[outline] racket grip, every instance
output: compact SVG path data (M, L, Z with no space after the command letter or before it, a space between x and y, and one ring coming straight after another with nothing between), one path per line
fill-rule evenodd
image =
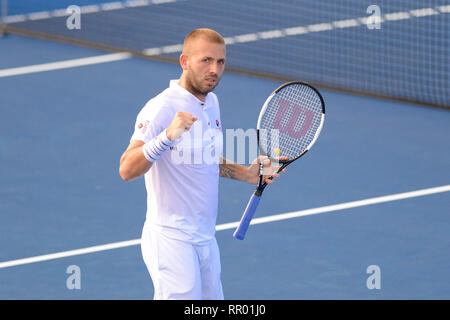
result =
M261 197L260 195L253 194L248 203L244 213L240 221L239 225L235 231L233 235L235 239L243 240L245 236L247 230L249 226L257 207L260 201Z

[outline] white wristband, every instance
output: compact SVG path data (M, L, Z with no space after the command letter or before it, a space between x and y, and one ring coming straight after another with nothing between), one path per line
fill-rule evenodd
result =
M157 161L162 154L171 146L173 145L175 141L172 141L167 137L166 130L163 130L160 134L149 141L142 146L143 153L145 157L149 162L153 162Z

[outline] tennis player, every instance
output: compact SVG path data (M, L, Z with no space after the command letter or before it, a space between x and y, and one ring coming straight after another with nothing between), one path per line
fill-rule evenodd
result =
M240 165L223 158L221 152L223 144L219 105L217 97L212 91L218 85L225 67L226 53L225 41L219 33L210 29L196 29L186 36L180 58L182 73L180 79L171 80L168 88L146 103L138 115L130 143L120 160L119 172L123 180L128 181L144 175L147 192L147 212L142 234L141 248L144 261L154 284L154 299L179 299L188 300L211 299L217 300L224 299L220 276L221 270L219 250L215 237L215 227L218 208L218 188L219 176L230 178L253 184L258 184L260 160L264 162L265 171L272 173L279 168L268 159L260 156L249 166ZM264 179L269 184L274 183L266 175ZM211 161L211 157L198 157L206 154L219 161ZM278 178L280 174L273 174L274 178Z

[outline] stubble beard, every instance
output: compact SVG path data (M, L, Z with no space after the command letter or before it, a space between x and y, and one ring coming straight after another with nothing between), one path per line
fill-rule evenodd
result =
M203 78L199 79L195 77L195 74L191 71L186 78L186 85L189 91L193 92L193 93L205 96L210 92L212 92L218 84L220 79L219 77L216 77L216 82L214 86L202 88L201 82L204 80Z

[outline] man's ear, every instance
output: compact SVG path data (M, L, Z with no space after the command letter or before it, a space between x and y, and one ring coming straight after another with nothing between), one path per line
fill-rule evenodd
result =
M186 55L185 54L181 54L180 57L180 64L183 70L186 70L187 68L187 61L188 59Z

